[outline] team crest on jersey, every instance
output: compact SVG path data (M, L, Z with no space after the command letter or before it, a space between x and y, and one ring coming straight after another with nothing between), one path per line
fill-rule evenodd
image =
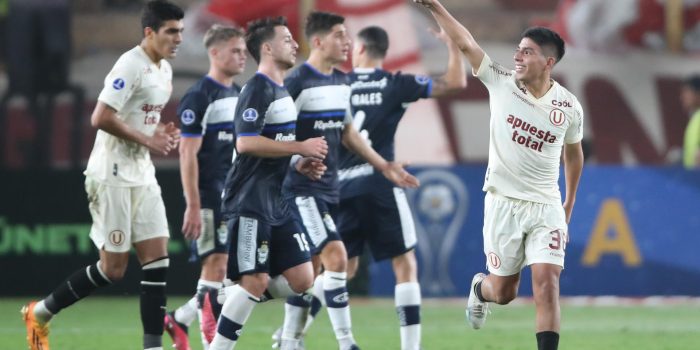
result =
M267 262L268 258L269 249L267 243L268 242L263 242L259 248L257 250L257 260L259 264L264 264Z
M191 125L195 120L195 114L191 109L187 109L182 112L181 116L181 120L183 124L187 125Z
M430 77L422 75L416 75L415 77L415 81L419 84L423 85L427 84L430 80Z
M121 78L117 78L113 81L112 86L115 90L119 90L123 89L125 85L125 81Z
M258 113L256 109L252 108L248 108L242 112L242 116L243 120L250 122L254 122L258 117Z
M556 126L560 126L564 123L565 119L565 115L563 111L559 109L555 108L550 112L549 117L551 123Z

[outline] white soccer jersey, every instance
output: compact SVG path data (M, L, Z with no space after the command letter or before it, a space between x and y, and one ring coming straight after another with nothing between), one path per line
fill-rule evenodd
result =
M563 145L580 142L582 138L583 112L579 102L573 94L556 82L545 95L538 99L525 90L518 87L513 71L491 61L489 56L485 55L476 75L485 85L489 91L491 116L490 129L489 160L483 190L513 198L542 203L561 204L561 195L558 184L560 169L560 159Z
M105 79L105 86L97 99L117 110L116 116L132 128L149 136L153 135L161 117L161 112L171 96L172 88L172 68L166 60L160 60L160 67L154 63L139 45L121 56ZM102 130L98 130L94 146L89 159L85 175L112 186L138 186L156 183L155 172L148 148L142 145L116 137Z

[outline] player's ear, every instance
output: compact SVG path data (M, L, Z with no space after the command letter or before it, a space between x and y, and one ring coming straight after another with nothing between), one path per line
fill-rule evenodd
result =
M143 34L145 39L146 38L150 36L150 35L155 33L155 31L150 27L146 27L143 30Z
M555 57L549 56L550 57L546 57L546 66L551 70L557 62Z

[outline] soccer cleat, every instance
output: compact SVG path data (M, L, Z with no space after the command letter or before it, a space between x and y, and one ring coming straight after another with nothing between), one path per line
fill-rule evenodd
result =
M210 298L210 294L208 293L204 295L201 312L200 328L201 332L204 337L207 344L211 344L216 333L217 329L217 320L215 316Z
M486 321L486 317L489 312L488 302L481 301L477 296L475 290L476 284L482 281L487 276L482 273L477 273L472 279L470 291L468 298L466 312L467 320L473 329L480 329Z
M347 349L350 350L361 350L356 344L354 344L352 345Z
M49 350L48 333L49 335L48 323L44 324L39 323L34 314L34 309L37 302L33 301L22 307L21 311L27 332L27 340L30 350Z
M191 350L188 337L187 331L187 327L180 323L175 320L173 312L166 312L164 320L164 329L170 336L172 338L173 346L176 350Z

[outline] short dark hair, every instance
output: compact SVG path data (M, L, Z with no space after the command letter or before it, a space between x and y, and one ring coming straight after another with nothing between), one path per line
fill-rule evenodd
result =
M343 24L345 20L344 17L334 13L315 11L309 14L306 19L305 30L305 35L307 39L316 34L325 34L331 31L333 27L338 24Z
M544 27L530 27L521 34L521 38L528 38L532 40L545 50L552 50L557 63L563 58L565 52L565 45L564 41L559 34L552 30Z
M211 46L220 42L225 42L233 38L242 38L244 35L243 31L237 28L228 26L224 26L219 24L214 24L207 31L204 36L203 40L205 48L210 48Z
M700 92L700 74L693 74L687 78L683 81L683 85L688 87L694 91L696 92Z
M280 26L287 26L287 19L281 16L276 18L268 17L252 21L248 23L248 27L245 39L246 41L246 46L252 57L259 63L260 61L260 50L262 44L274 38L275 32L275 27Z
M383 59L386 55L389 45L389 40L387 32L383 28L376 26L370 26L362 29L356 36L362 41L369 56L375 59Z
M148 27L152 28L152 29L157 32L165 21L174 20L180 20L184 18L184 13L182 9L176 5L166 0L150 0L146 5L141 18L142 30Z

